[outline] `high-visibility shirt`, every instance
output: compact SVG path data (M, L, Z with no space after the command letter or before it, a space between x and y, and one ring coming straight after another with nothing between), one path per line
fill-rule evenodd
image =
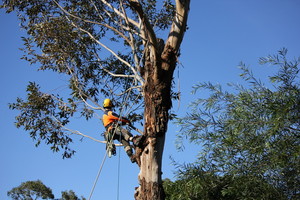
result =
M120 122L125 123L130 123L130 122L127 118L121 117L112 111L110 110L106 110L104 113L102 118L104 127L107 128L109 127L114 123Z

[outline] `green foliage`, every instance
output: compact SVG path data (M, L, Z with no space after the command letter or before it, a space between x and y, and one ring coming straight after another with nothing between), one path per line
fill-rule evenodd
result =
M6 194L14 200L31 200L36 199L34 200L41 199L55 199L51 189L43 184L42 181L39 180L35 181L28 181L21 183L21 185L12 189ZM74 191L70 190L68 191L63 191L61 192L62 196L59 200L87 200L84 197L78 198Z
M46 94L39 91L40 88L35 83L31 82L27 88L28 95L27 96L27 101L18 98L16 103L10 104L10 108L20 110L21 114L16 117L16 127L24 127L25 131L29 131L30 136L36 141L36 147L44 140L46 144L50 145L52 150L55 152L63 150L63 158L68 158L72 156L76 151L70 149L69 145L72 141L72 140L67 133L66 135L63 126L69 122L69 118L72 117L77 108L77 106L71 98L68 104L63 102L62 99L57 96ZM87 118L91 116L90 114L86 113L85 114Z
M68 0L64 1L44 0L4 0L0 8L4 8L9 13L15 11L21 22L21 27L26 30L27 36L22 38L24 45L24 54L23 58L31 64L38 66L38 70L49 70L63 75L69 88L68 93L59 94L49 94L42 92L37 84L29 83L27 90L27 100L19 98L15 103L10 104L10 109L20 110L20 115L16 117L16 124L18 128L24 128L36 142L37 147L43 139L46 144L50 144L53 151L63 151L63 158L69 158L76 152L69 147L72 140L66 132L65 127L76 113L88 121L93 115L95 109L100 109L103 100L108 97L113 99L117 107L124 107L133 110L129 115L133 121L140 121L143 117L143 105L140 85L136 78L138 69L142 67L145 48L141 34L140 25L138 25L139 18L136 12L132 10L128 3L117 0L110 0L105 3L101 1L80 1ZM171 24L174 13L174 5L168 0L159 3L153 0L142 1L142 6L147 18L157 33L162 32ZM129 93L127 101L133 104L124 104L124 97ZM138 22L127 22L128 17ZM126 17L123 16L126 9Z
M271 199L284 200L283 195L278 192L273 186L268 183L261 177L253 175L223 175L217 175L216 173L202 170L199 166L195 165L186 165L180 167L177 180L173 182L168 179L164 180L163 184L166 195L166 200L178 200L176 199L185 200L236 200L241 199L245 200L260 199Z
M74 191L70 190L68 191L64 191L62 192L62 196L61 200L86 200L84 197L78 198Z
M279 68L275 75L270 77L271 86L268 88L259 80L255 78L252 72L243 64L240 66L243 72L241 76L249 85L246 87L239 85L228 85L233 88L233 92L224 91L220 85L214 85L210 83L205 83L195 86L194 91L196 93L198 89L206 89L212 94L207 98L199 98L191 104L191 112L177 121L182 126L180 140L185 136L192 142L202 146L197 163L205 171L212 171L223 176L232 175L239 177L258 177L269 184L273 185L276 189L284 194L287 199L295 199L299 198L300 192L300 141L299 137L300 131L300 111L299 63L300 59L288 61L286 56L287 50L283 49L276 55L270 56L260 59L260 64L269 64ZM237 185L235 187L227 189L227 193L235 193ZM247 192L248 186L242 190ZM257 185L253 183L253 188Z
M7 193L12 199L17 200L24 200L43 199L54 199L54 195L52 194L52 190L44 185L40 180L36 180L38 181L28 181L23 183L19 186L14 188Z
M100 39L112 41L120 41L123 39L113 31L106 26L119 30L121 25L114 22L121 21L113 11L107 12L108 8L102 3L98 2L95 5L89 1L65 1L61 2L62 9L53 1L49 0L37 1L12 1L8 0L3 3L2 7L7 9L7 12L16 11L21 21L21 27L27 31L28 37L23 37L24 45L23 49L25 54L23 58L33 64L40 65L39 70L51 70L58 73L69 75L69 86L71 90L71 94L74 98L85 99L89 99L98 102L101 93L107 96L112 94L108 92L123 92L128 89L126 82L128 78L110 76L107 71L117 74L123 74L132 75L131 70L117 59L106 53L101 46L97 43ZM120 57L129 63L133 64L131 48L126 44L122 53L118 53ZM132 91L132 99L136 99L138 94ZM110 1L114 6L118 6L119 1ZM140 39L137 36L137 44ZM115 42L110 42L113 46ZM133 81L132 77L129 82ZM113 40L117 36L117 40ZM136 53L141 54L141 52Z

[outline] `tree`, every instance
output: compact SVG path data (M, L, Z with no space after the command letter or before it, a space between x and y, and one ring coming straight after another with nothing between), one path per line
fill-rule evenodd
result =
M83 196L81 199L77 197L77 196L74 191L70 190L68 191L64 191L62 192L62 196L61 200L86 200Z
M42 181L38 180L36 181L28 181L24 182L19 186L14 188L7 193L12 199L17 200L31 200L36 199L34 200L41 199L53 199L55 198L53 194L51 189L43 184ZM86 200L83 196L82 199L78 198L74 191L71 190L67 191L60 192L62 193L62 197L60 200Z
M243 71L241 77L250 84L247 87L239 85L229 85L233 88L232 92L224 91L220 85L214 85L210 83L199 84L194 88L194 92L201 88L209 90L212 94L207 98L199 98L191 104L191 111L185 117L178 119L178 123L182 125L182 137L187 136L192 143L201 144L202 148L198 162L204 171L212 171L217 174L238 176L257 177L261 178L273 186L288 199L299 199L300 177L300 141L299 137L300 133L300 102L299 67L300 58L290 61L287 58L287 49L281 49L278 54L265 57L260 59L260 64L268 64L278 68L277 73L269 78L270 80L269 88L259 80L255 78L252 72L243 64L240 66Z
M204 171L199 165L195 164L186 165L180 166L180 169L177 174L177 180L173 182L167 178L163 183L166 194L166 200L178 200L176 199L185 200L236 200L241 199L245 200L256 199L273 199L282 200L286 199L283 194L261 177L253 175L233 175L229 174L223 175L218 174L212 171Z
M53 151L63 151L63 158L71 157L76 151L69 146L73 140L67 133L86 135L77 130L73 130L66 127L77 112L88 121L95 111L101 109L99 103L103 98L98 98L100 94L113 98L122 111L124 107L130 107L134 112L129 116L133 121L143 118L145 142L140 147L136 148L136 159L140 168L139 179L140 186L136 189L135 199L164 199L161 177L162 156L169 117L169 112L172 105L172 97L177 95L172 90L173 73L179 56L179 50L186 29L190 0L175 0L175 6L169 0L157 2L153 0L142 1L134 0L102 0L97 2L92 0L80 1L67 0L63 1L55 0L32 0L20 1L4 0L2 6L9 12L16 11L21 21L21 27L27 31L29 37L24 37L25 53L23 59L27 60L32 64L40 65L39 70L51 70L69 77L68 83L70 94L49 94L42 92L40 86L35 83L30 83L27 88L28 95L26 100L18 98L16 103L10 105L11 109L21 110L16 119L16 127L23 127L39 145L41 141L45 141ZM164 35L169 27L169 34L165 40L157 36ZM143 113L137 112L141 107L145 107ZM134 103L128 106L128 100Z
M29 181L21 183L21 185L17 187L14 188L7 193L12 199L16 200L20 200L47 199L54 199L54 196L51 189L46 186L39 180L35 181Z

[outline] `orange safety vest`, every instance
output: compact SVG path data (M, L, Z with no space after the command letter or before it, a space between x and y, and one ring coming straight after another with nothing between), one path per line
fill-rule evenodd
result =
M102 117L104 127L108 130L109 130L113 127L110 125L112 125L118 122L129 123L131 122L127 119L123 117L121 117L112 111L110 110L106 110L103 115L103 119Z

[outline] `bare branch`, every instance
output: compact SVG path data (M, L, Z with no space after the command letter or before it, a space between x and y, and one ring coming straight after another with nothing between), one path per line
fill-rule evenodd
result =
M115 74L104 68L102 69L109 74L114 77L118 77L129 78L134 78L137 76L133 75L119 74Z
M117 77L130 78L134 78L135 82L136 80L136 76L134 75L117 74L115 74L110 71L106 69L100 64L103 70L105 71L112 76ZM99 62L99 64L101 60L96 52L94 52L94 53L97 58L97 59ZM136 89L142 88L142 86L138 86L136 82L135 86L136 84L137 86L131 88ZM116 94L111 90L111 92L118 96L120 95ZM143 94L142 90L138 90L142 93ZM108 84L107 87L109 87Z
M79 136L85 137L97 142L105 144L108 142L106 141L102 141L94 138L90 136L84 134L79 131L70 129L66 127L63 125L62 124L58 119L53 116L52 116L61 128L62 128L66 131L71 133L72 134L81 135ZM114 144L117 146L124 146L121 144Z
M157 49L157 44L156 35L147 17L144 13L141 5L138 0L127 0L131 6L137 13L139 17L141 20L142 26L142 30L144 33L146 37L144 38L147 38L152 46L153 46L154 50Z
M99 16L99 19L100 17L102 21L103 19L103 18L95 3L93 0L90 0L90 1L97 12Z
M67 131L73 134L79 135L93 140L100 143L106 143L106 141L101 141L90 136L84 134L79 131L70 129L62 125L61 126L62 128Z
M144 102L140 103L137 107L136 104L132 103L132 105L128 108L128 112L124 115L127 116L129 115L129 113L134 112L140 108L141 106L142 108L143 103ZM136 100L131 101L134 102L141 96L141 92L135 99ZM135 106L135 107L132 111L133 106Z
M176 13L174 19L175 19L172 24L170 32L166 43L166 47L169 46L171 46L174 51L177 52L178 52L180 46L183 38L184 37L184 33L186 30L188 13L189 11L190 0L176 0Z
M121 96L129 92L134 89L139 89L143 87L141 86L134 86L127 89L127 90L119 94L114 94L117 96Z
M101 0L101 2L102 2L111 9L117 14L124 19L127 18L123 15L125 14L120 13L118 9L114 8L111 4L104 0ZM128 17L128 21L132 24L137 27L139 27L139 24L135 21L129 18Z
M97 43L108 51L113 55L119 60L130 68L135 76L136 79L142 84L143 84L143 80L142 79L132 65L123 59L118 55L111 49L107 46L102 43L98 40L88 31L79 27L74 24L72 25L76 26L80 31L84 32L89 35L91 39L92 39Z
M140 63L139 59L137 55L137 50L135 45L136 43L134 39L133 34L131 30L131 29L128 31L131 42L132 43L129 43L131 47L133 55L134 61L135 61L136 69L140 69L140 64L138 63ZM122 9L123 14L124 12L125 17L125 21L128 26L129 26L129 20L125 10L123 6L123 0L120 0L120 4Z

